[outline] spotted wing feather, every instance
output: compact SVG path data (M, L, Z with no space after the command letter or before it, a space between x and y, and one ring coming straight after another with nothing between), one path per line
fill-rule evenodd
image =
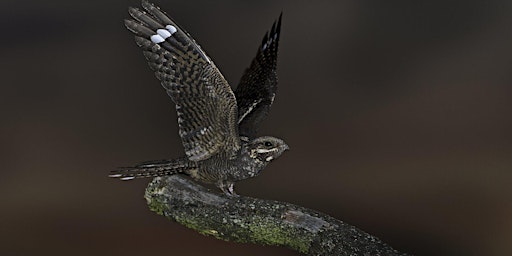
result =
M239 131L240 135L253 138L257 131L259 124L268 115L276 93L278 81L276 70L277 66L278 46L280 34L281 21L282 13L273 25L270 31L266 33L259 48L255 57L252 61L250 67L245 71L235 92L236 97L238 104L238 117Z
M187 157L193 161L199 161L207 159L216 154L226 154L233 157L240 148L240 141L237 128L237 105L235 97L227 82L217 68L196 42L167 15L157 7L147 1L143 1L142 5L145 11L130 7L129 12L134 20L125 20L125 26L135 34L135 40L137 44L143 51L149 65L175 104L178 116L179 132Z

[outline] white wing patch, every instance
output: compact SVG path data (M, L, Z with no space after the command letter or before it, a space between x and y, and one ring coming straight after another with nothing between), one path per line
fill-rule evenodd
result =
M166 40L163 37L157 34L153 35L150 38L152 42L157 44L160 43L164 42Z
M161 36L161 37L165 39L171 36L172 34L171 32L165 29L158 29L157 32L157 34Z
M168 25L165 27L171 34L171 35L175 33L177 30L174 26L170 25Z
M155 32L158 32L150 37L150 38L152 42L158 44L163 42L169 37L177 31L176 27L175 27L171 25L168 25L164 28L166 29L159 29Z
M238 124L240 124L243 119L249 114L250 114L255 107L263 100L261 99L258 100L254 102L253 103L247 110L247 111L243 113L243 114L240 119L239 117Z

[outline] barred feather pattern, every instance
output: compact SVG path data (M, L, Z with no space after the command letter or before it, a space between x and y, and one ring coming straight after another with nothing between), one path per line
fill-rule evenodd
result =
M192 162L185 158L178 158L180 159L162 160L141 163L133 167L123 167L110 173L109 177L114 178L118 178L122 180L131 180L137 178L145 178L161 176L180 174L187 174L189 175L195 171L192 171L198 168L197 163Z
M142 6L148 13L133 7L128 10L134 20L126 20L125 24L128 29L136 34L135 41L141 49L151 68L175 104L178 116L179 132L187 157L192 161L201 161L218 154L224 154L234 157L240 148L240 139L238 133L236 98L229 85L218 69L194 40L170 18L157 7L146 1L142 1Z

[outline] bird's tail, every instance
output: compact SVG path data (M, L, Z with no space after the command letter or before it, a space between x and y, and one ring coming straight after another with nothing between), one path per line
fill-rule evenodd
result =
M189 174L189 171L196 168L194 163L185 158L179 158L181 159L163 160L144 162L139 164L133 167L122 167L117 170L111 172L109 177L114 178L118 178L122 180L131 180L137 178L145 178L178 174L182 173L185 174Z

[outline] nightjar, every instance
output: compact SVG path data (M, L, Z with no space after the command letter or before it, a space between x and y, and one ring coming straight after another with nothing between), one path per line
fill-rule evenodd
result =
M181 174L185 174L200 182L213 183L228 195L234 195L234 182L257 176L269 163L280 156L288 147L284 141L278 138L268 136L256 137L256 132L259 124L269 113L277 88L277 56L282 14L273 25L270 31L266 33L254 59L244 73L238 86L234 92L213 62L189 34L158 7L147 1L142 0L143 10L131 7L129 13L133 19L125 20L126 27L135 34L135 42L141 49L151 68L175 104L178 118L179 132L185 152L184 157L174 159L144 162L132 167L121 168L110 173L109 177L125 180L139 178Z

